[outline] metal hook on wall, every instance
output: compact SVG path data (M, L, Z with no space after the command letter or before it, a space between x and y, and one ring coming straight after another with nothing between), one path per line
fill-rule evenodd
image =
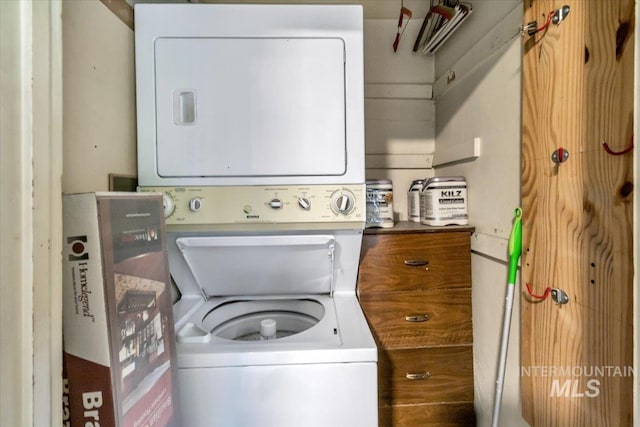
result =
M541 300L545 300L549 295L551 293L552 289L551 287L547 287L544 292L543 294L535 294L529 282L528 284L528 281L525 285L527 290L528 295L533 299Z
M550 24L552 23L557 26L566 18L570 11L570 7L567 5L565 5L560 8L553 10L549 12L545 21L539 28L536 20L532 21L522 28L523 36L526 32L527 35L532 36L540 32L547 30Z
M631 140L629 146L621 151L615 151L611 150L611 149L606 141L602 141L601 143L604 149L608 154L613 155L623 155L632 151L634 147L634 139L632 134Z
M526 283L527 294L531 297L530 302L540 302L546 299L550 295L552 299L555 303L561 305L569 303L569 297L567 293L561 289L549 287L546 288L543 294L536 294L534 293L530 284Z

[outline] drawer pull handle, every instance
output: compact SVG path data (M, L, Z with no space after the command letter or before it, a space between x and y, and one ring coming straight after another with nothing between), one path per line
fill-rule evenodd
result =
M428 265L429 262L427 260L421 259L412 259L410 260L405 260L404 263L405 265L415 267Z
M426 371L428 372L416 373L408 373L406 374L406 378L410 380L423 380L428 378L431 376L430 372Z
M427 314L423 314L421 315L407 315L405 316L405 320L409 322L425 322L429 320L429 315Z

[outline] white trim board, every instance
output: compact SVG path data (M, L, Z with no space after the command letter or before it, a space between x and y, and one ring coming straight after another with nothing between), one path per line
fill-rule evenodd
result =
M37 426L58 425L62 419L62 362L61 245L62 103L62 55L61 0L52 0L48 2L0 2L0 60L3 65L0 83L3 104L0 110L0 139L9 143L0 145L0 199L2 207L0 218L0 268L2 275L0 286L0 346L2 350L0 361L0 411L3 425L20 426Z
M432 85L428 84L415 84L393 83L365 83L365 99L432 99L433 95Z
M433 161L433 167L437 168L450 165L454 163L473 161L481 156L481 149L482 143L481 138L475 137L473 140L465 141L455 144L438 144L436 140L436 148Z
M487 256L496 260L502 261L506 263L509 261L508 252L508 245L509 239L503 237L476 232L473 233L471 240L471 251L479 254Z
M366 154L365 159L365 164L368 169L428 169L432 167L433 158L433 154Z

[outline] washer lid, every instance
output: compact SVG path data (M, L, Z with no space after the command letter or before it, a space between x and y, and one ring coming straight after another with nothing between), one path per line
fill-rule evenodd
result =
M334 289L334 274L335 240L331 235L293 235L291 236L234 236L184 237L176 239L176 243L202 292L204 297L241 295L246 296L269 295L316 294L332 294Z

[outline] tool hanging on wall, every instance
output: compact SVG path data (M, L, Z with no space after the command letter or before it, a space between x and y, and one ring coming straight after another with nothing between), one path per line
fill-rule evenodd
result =
M507 294L503 322L502 337L499 358L499 367L496 385L494 406L493 410L492 427L498 427L503 388L504 384L504 377L506 366L506 362L514 294L518 265L522 250L522 227L521 223L522 217L522 210L518 207L514 212L514 218L509 240L509 246L508 250L509 258L508 279Z
M408 24L408 23L412 16L411 10L405 7L401 1L401 6L399 19L398 24L397 31L393 45L393 49L396 53L401 38Z

